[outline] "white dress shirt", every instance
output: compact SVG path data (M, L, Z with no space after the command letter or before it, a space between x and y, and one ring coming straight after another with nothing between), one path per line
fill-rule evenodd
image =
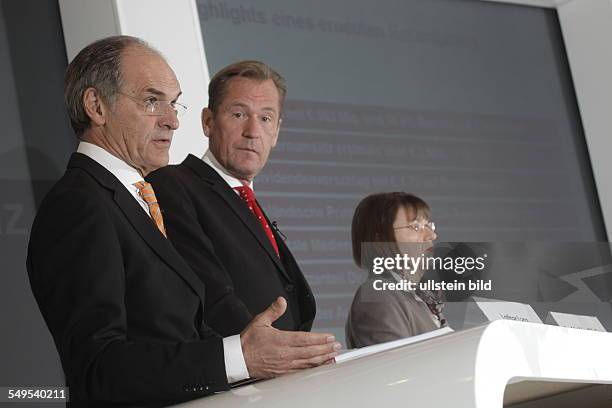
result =
M236 187L241 187L245 185L238 179L229 173L218 161L214 156L210 150L207 150L202 158L204 162L212 167L234 191L235 193L239 195L238 191L235 190ZM253 191L253 180L248 185Z
M80 142L77 148L77 152L85 155L97 162L114 175L124 186L141 206L146 213L150 216L149 207L139 193L139 189L134 184L138 182L144 181L142 176L137 170L104 149L94 144L86 142Z
M148 205L139 194L139 190L134 184L144 180L142 176L137 170L99 146L86 142L81 141L78 146L77 152L85 155L97 162L114 175L140 205L149 217L150 215ZM241 346L240 334L223 338L224 359L226 370L226 375L229 383L240 381L248 378L249 376Z

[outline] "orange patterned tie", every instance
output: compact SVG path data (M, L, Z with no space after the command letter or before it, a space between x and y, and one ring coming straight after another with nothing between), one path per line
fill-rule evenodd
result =
M162 234L167 238L166 230L165 229L162 215L161 210L157 201L153 188L151 184L147 182L142 181L133 184L139 189L139 194L143 199L147 203L151 217Z

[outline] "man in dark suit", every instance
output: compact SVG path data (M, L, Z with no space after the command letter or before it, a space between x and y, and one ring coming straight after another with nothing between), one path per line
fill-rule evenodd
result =
M33 292L56 344L70 391L71 405L94 406L129 405L161 405L212 394L229 388L229 383L250 377L266 378L329 361L339 346L329 334L281 332L270 325L285 312L286 302L279 298L236 336L223 337L204 324L207 284L198 277L167 240L163 217L153 189L142 179L151 171L168 163L168 151L182 106L176 101L182 92L173 71L159 54L142 41L133 37L119 36L100 40L83 49L68 66L65 78L65 97L72 125L80 140L77 151L71 158L66 172L42 202L31 232L27 266ZM215 305L220 316L232 315L237 309L226 306L222 290L213 289L219 298ZM206 267L212 270L219 267L211 254Z
M288 330L310 330L315 314L315 302L309 286L281 235L267 217L256 200L253 190L253 180L265 165L271 150L277 143L286 88L283 78L268 66L258 61L243 61L224 68L213 77L209 86L209 107L203 109L202 120L204 132L209 139L209 149L201 159L190 154L180 165L165 167L150 174L147 179L154 185L161 203L165 210L169 238L191 267L205 282L216 282L231 288L253 315L259 313L279 295L288 300L288 312L274 323L276 327ZM205 267L205 255L209 247L213 249L226 274L214 275ZM212 326L229 335L241 331L247 321L227 321L222 327Z

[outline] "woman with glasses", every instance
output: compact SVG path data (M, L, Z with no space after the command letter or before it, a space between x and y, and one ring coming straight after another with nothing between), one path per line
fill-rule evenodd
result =
M371 195L363 199L356 208L352 222L352 247L354 260L359 267L368 270L368 278L358 289L354 297L345 327L347 348L356 348L412 336L434 330L446 325L442 310L442 293L419 289L418 283L425 272L423 267L414 263L395 263L391 268L389 263L383 269L381 259L423 259L433 250L433 242L437 237L434 223L430 221L430 209L426 202L414 195L402 192L390 192ZM415 290L396 290L402 281L405 288L408 281Z

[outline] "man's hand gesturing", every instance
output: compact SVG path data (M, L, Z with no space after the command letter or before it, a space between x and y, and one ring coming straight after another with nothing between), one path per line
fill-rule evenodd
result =
M280 317L285 311L287 306L285 298L280 297L263 312L257 315L240 335L242 348L247 368L251 378L269 378L306 368L315 367L333 360L341 346L335 339L332 334L282 331L272 327L272 323Z

